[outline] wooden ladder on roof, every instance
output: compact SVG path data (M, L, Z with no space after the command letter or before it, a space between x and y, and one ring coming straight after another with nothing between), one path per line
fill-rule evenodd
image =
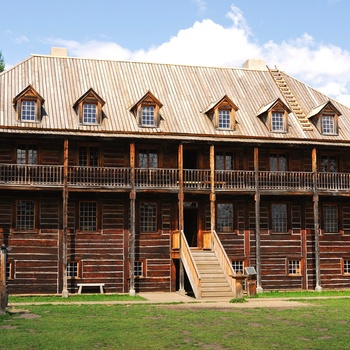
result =
M279 89L282 94L287 102L289 107L293 113L297 118L303 130L309 131L313 130L312 126L310 122L297 101L290 89L284 77L280 71L277 68L273 69L268 68L270 73Z

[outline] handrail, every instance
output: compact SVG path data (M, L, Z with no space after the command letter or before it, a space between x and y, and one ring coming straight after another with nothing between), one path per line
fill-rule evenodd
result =
M185 236L183 231L181 229L180 238L180 242L181 240L180 247L181 245L180 253L180 257L188 277L194 293L196 299L201 299L201 278L199 272L195 263L188 244Z
M234 296L235 298L236 296L236 280L229 276L232 276L236 274L229 259L215 230L213 230L212 235L212 249L215 253L218 259L228 281L232 292L233 292Z
M135 186L140 188L144 187L147 188L151 187L158 188L177 188L179 185L179 169L163 168L135 168Z

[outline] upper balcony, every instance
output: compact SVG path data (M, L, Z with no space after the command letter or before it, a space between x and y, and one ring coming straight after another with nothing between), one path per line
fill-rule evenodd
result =
M185 169L181 177L178 169L162 168L136 168L133 174L131 167L116 168L108 167L88 167L68 166L67 185L69 189L110 190L128 191L134 186L136 190L150 190L179 191L182 183L184 191L203 191L209 193L212 189L212 178L210 169ZM254 193L258 189L263 193L302 193L309 194L316 190L320 193L347 193L350 189L350 173L323 172L315 174L311 172L279 172L259 171L257 180L255 171L234 170L230 171L214 170L213 189L217 192L248 192ZM35 188L64 188L64 168L60 165L34 165L12 164L0 164L0 188L16 188L20 189ZM134 183L131 181L134 174Z

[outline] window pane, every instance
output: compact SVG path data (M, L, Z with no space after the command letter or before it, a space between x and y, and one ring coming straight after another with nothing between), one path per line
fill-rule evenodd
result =
M152 168L157 168L158 166L158 162L157 151L155 150L150 150L149 153L149 167Z
M134 266L134 275L135 277L139 277L143 276L143 262L141 261L135 261Z
M92 167L97 167L98 165L98 148L96 147L90 147L89 150L89 166Z
M330 115L322 115L322 132L325 134L333 134L335 133L334 120L334 116Z
M34 224L35 222L35 208L34 201L22 200L21 200L17 202L16 217L16 228L19 230L34 230L35 226Z
M229 152L228 153L224 152L217 152L215 157L216 165L216 169L219 170L233 170L234 168L234 158L233 153Z
M271 208L272 212L272 231L275 232L287 232L287 205L285 204L272 204Z
M220 128L229 129L230 127L230 110L219 110L219 114L218 127Z
M285 154L270 154L270 171L287 171L287 155Z
M67 277L71 278L78 277L78 262L74 262L70 261L72 262L67 262Z
M344 260L344 269L343 273L346 274L350 274L350 260Z
M272 113L272 121L271 125L272 127L272 131L284 131L284 125L283 114L281 113Z
M338 207L335 205L326 205L323 207L324 223L324 232L330 233L334 233L338 232Z
M97 105L95 104L84 104L83 107L83 123L90 124L96 124L97 122Z
M35 115L35 101L23 101L21 105L21 120L24 121L34 121L36 120Z
M80 202L79 220L80 226L80 230L83 231L96 231L97 229L97 206L96 202Z
M338 171L337 166L337 157L335 156L329 155L325 155L321 156L321 162L320 166L321 168L321 172L336 172Z
M24 145L18 145L17 150L17 164L26 164L26 146Z
M236 273L240 273L244 274L244 265L243 261L232 261L232 267L235 272Z
M217 228L218 232L232 232L233 230L233 204L231 203L218 203L217 206Z
M301 274L300 263L300 261L298 260L289 260L288 265L288 274Z
M142 202L140 205L140 231L143 232L156 232L157 230L157 210L156 203L148 203Z
M141 125L146 126L153 126L155 125L154 112L154 106L143 106L142 108Z

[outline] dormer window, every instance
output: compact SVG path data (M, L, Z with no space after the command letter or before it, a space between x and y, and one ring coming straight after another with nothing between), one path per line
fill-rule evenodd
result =
M26 89L25 89L13 99L13 103L14 103L17 114L18 120L22 122L40 122L42 115L42 107L44 100L36 91L30 84Z
M280 112L272 112L271 115L271 131L276 132L284 132L285 130L284 113Z
M327 101L327 102L311 110L308 117L313 122L320 133L324 135L338 135L338 118L341 114L339 110L335 107L331 101Z
M36 101L30 100L23 100L21 106L21 120L24 121L35 121L36 119Z
M333 135L336 134L335 130L334 115L327 115L323 114L321 118L322 118L322 133L325 134Z
M97 104L85 103L83 105L83 123L86 124L96 124L97 122Z
M91 87L87 92L78 99L73 106L79 117L79 123L83 125L100 125L102 122L102 114L103 116L102 107L104 106L105 102Z
M141 125L144 126L155 126L155 106L142 106L141 108L142 112L141 113Z
M236 126L236 113L238 110L238 108L227 95L226 95L219 100L213 103L203 112L210 118L213 124L216 129L225 130L235 130Z
M270 132L275 133L284 133L288 132L288 115L291 111L289 109L279 98L260 108L258 113L258 117L262 120Z
M230 129L231 127L231 110L229 109L219 109L218 112L218 128L223 129Z
M140 127L159 127L161 117L160 116L160 110L163 105L161 103L149 90L141 99L130 108L130 110L136 118L137 122Z

